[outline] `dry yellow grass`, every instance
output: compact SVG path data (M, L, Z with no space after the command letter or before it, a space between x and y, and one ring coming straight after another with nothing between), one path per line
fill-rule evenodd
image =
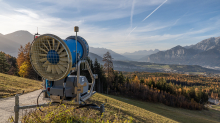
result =
M130 113L134 120L138 120L143 119L142 122L149 122L147 121L156 122L174 122L193 123L219 123L220 121L220 111L215 110L211 109L207 111L207 110L198 111L194 110L190 110L186 109L176 108L168 106L158 103L145 102L126 98L117 96L107 95L101 94L97 94L96 97L94 96L93 98L98 98L98 100L103 100L106 98L110 101L107 103L113 106L117 106L122 105L123 109Z
M118 116L125 117L125 118L132 117L134 122L141 122L146 123L150 122L157 123L166 123L164 122L171 123L175 123L178 122L170 118L164 117L164 116L153 112L143 108L141 108L137 105L139 104L134 105L129 102L132 102L136 100L129 100L125 98L121 98L123 100L119 100L120 98L120 97L107 95L102 94L98 93L97 93L90 99L93 100L98 101L100 104L105 102L107 99L107 103L105 104L106 110L105 115L113 114L117 114ZM141 102L144 103L146 102ZM126 101L123 101L124 100Z
M42 83L43 82L39 81L28 79L21 77L14 76L1 73L0 74L0 98L3 98L13 96L17 93L22 93L24 90L24 93L26 93L34 91L42 88Z
M72 106L66 106L62 105L58 107L54 106L47 108L42 109L47 113L42 113L38 111L34 111L22 119L27 122L31 122L35 121L37 122L41 121L46 123L48 122L57 123L61 121L70 122L93 122L97 123L102 122L107 122L107 121L119 123L124 121L129 123L133 118L133 122L138 122L149 123L147 122L163 123L167 122L168 123L176 122L191 123L220 123L220 111L212 110L206 111L208 110L197 111L189 110L178 108L171 107L158 103L153 103L140 101L126 98L122 97L102 94L97 93L91 97L86 103L93 103L99 105L105 103L105 110L104 117L100 116L99 112L95 110L87 110L86 108L80 109L76 109Z

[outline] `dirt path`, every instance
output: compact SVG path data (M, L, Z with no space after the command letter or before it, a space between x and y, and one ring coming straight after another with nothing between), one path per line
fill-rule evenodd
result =
M11 115L12 116L14 117L14 109L15 101L15 97L10 97L8 98L0 99L0 123L6 123ZM39 90L25 94L19 96L19 102L20 102L19 104L20 106L25 105L35 105L37 100L38 95L40 94L41 90ZM24 115L26 109L22 110L20 110L19 113L20 118L19 119L22 117L22 113ZM42 93L40 99L39 97L39 101L40 105L42 103L46 103L46 101L43 101L42 98L43 94Z

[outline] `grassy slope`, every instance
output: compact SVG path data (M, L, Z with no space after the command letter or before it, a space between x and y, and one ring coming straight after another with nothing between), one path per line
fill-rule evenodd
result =
M220 111L218 111L210 109L209 111L205 110L201 111L195 111L177 108L170 107L162 104L158 104L148 102L144 102L116 96L99 94L95 94L93 98L91 99L101 100L108 99L108 104L114 107L118 107L119 108L121 104L121 110L123 110L127 112L127 114L129 114L136 120L143 122L151 121L152 122L188 122L186 123L194 122L198 122L202 123L202 122L206 123L217 122L215 123L220 122Z
M194 111L166 106L162 104L146 102L130 99L122 97L102 94L97 93L91 97L86 103L93 103L99 105L105 103L105 109L104 118L100 116L99 112L95 110L87 110L86 108L78 109L76 111L75 107L71 106L66 107L62 105L58 107L56 106L47 108L47 107L43 109L46 113L42 113L38 109L37 112L33 112L25 118L24 116L25 122L39 121L47 123L48 122L59 123L61 120L67 122L94 122L99 123L99 122L116 121L117 123L128 120L132 117L134 122L141 122L145 123L152 122L159 122L157 123L165 122L170 123L174 122L197 123L216 123L220 122L220 111L212 110ZM74 119L72 120L70 121L70 119Z
M40 89L41 89L42 86L41 85L42 82L40 81L33 80L20 77L4 74L0 73L0 98L3 98L13 96L17 93L22 93L23 89L25 93L26 93Z

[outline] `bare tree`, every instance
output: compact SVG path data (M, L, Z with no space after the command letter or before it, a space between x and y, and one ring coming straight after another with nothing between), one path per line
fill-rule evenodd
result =
M103 56L103 61L105 62L103 68L107 77L107 93L108 95L108 91L109 87L111 87L113 79L114 79L114 75L113 64L112 59L114 58L112 58L110 53L107 51Z

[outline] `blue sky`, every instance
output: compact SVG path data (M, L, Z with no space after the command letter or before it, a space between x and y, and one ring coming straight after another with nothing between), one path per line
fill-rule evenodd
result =
M74 30L74 26L79 26L80 30L78 34L86 39L90 46L111 49L117 53L132 52L140 50L145 50L156 49L165 50L173 47L177 45L183 46L188 45L195 44L207 38L220 36L220 0L0 0L0 33L7 34L19 30L27 30L33 34L36 33L36 29L38 26L40 34L51 33L63 38L65 38L70 35L75 35Z

